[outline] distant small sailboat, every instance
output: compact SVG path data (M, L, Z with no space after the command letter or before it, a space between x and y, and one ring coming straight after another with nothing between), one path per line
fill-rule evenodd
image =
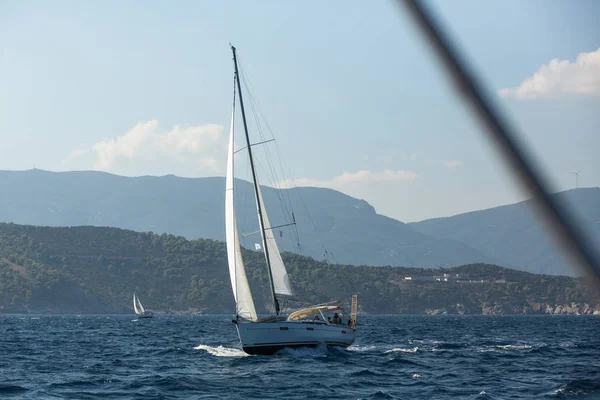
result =
M235 70L234 86L236 84L245 129L246 147L251 169L262 245L256 243L256 249L264 251L275 315L263 318L257 316L246 274L238 234L234 208L234 137L235 89L234 96L227 166L225 202L226 220L226 234L229 270L233 292L236 303L236 316L234 320L243 350L250 354L272 354L283 348L314 347L321 345L330 346L348 347L355 341L356 333L357 296L352 296L352 315L346 326L336 312L343 310L339 301L320 304L300 309L285 316L280 313L279 299L293 299L293 292L286 268L280 254L266 211L254 164L252 150L246 123L235 48L232 46ZM331 321L327 318L326 313L336 313Z
M154 314L150 311L145 310L136 294L134 292L133 299L133 304L134 310L138 317L139 318L152 318Z

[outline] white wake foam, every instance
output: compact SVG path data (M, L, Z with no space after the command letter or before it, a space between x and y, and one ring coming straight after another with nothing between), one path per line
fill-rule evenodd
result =
M377 347L373 345L362 346L354 345L353 345L349 347L345 350L353 351L357 351L358 352L374 350Z
M517 350L530 349L533 347L529 345L496 345L495 347L500 349L507 350Z
M418 347L413 347L415 348L393 348L384 352L385 354L392 353L415 353L418 351Z
M540 347L540 345L512 344L506 345L492 345L480 347L477 348L477 352L498 352L514 350L527 350Z
M204 345L200 345L193 348L196 350L201 350L205 351L214 356L221 357L245 357L249 355L240 349L224 347L220 345L216 347L212 346Z

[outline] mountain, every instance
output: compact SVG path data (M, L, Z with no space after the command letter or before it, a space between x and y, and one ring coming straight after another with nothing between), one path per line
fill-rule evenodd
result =
M132 313L131 300L134 291L141 297L146 308L159 312L198 312L231 313L234 309L224 243L205 239L189 241L182 237L164 234L141 233L114 228L90 227L53 228L0 223L0 313ZM396 267L335 266L291 253L283 253L284 258L297 298L313 304L340 298L348 306L351 294L359 293L359 310L366 313L539 314L600 313L600 298L580 279L561 276L536 275L491 265L475 264L445 269L427 269ZM263 253L243 250L250 285L258 311L265 312L270 297ZM435 281L436 274L449 281Z
M224 240L224 178L181 178L170 175L159 177L123 177L95 171L67 172L58 173L39 170L23 171L0 171L0 221L34 225L57 226L93 225L180 235L189 239L204 238ZM449 266L478 262L501 263L501 259L496 259L455 240L429 236L402 222L377 214L374 208L365 201L359 200L330 189L303 187L279 191L269 187L263 187L264 198L269 212L269 218L273 226L289 223L292 219L290 208L282 207L280 199L288 199L294 214L300 239L300 249L290 228L281 228L278 240L282 249L301 253L322 260L325 249L340 263L355 264L432 267ZM245 181L237 181L237 215L240 232L257 232L257 221L251 184ZM254 243L260 241L258 234L242 238L244 247L254 248Z
M452 239L468 245L497 259L505 261L503 265L514 267L526 271L539 273L572 275L576 272L551 239L548 232L539 220L532 209L531 200L520 203L457 215L452 217L431 219L409 224L413 227L423 233L442 239ZM573 211L576 219L582 226L588 239L596 249L600 249L600 187L575 189L554 194L555 198Z

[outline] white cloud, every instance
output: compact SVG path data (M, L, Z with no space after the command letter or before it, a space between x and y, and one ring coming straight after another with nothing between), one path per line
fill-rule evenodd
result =
M68 164L89 153L94 155L94 169L127 175L176 173L186 176L202 174L213 174L222 172L225 161L216 159L215 154L222 153L225 148L222 126L211 124L185 127L176 125L166 132L160 132L158 121L153 120L146 122L140 122L129 131L113 139L107 139L96 143L90 147L81 147L73 151L64 159L63 163Z
M68 155L63 159L62 163L64 164L68 164L72 162L74 160L83 156L87 154L91 151L91 149L85 145L81 145L79 148L75 149Z
M295 186L308 186L325 187L343 191L358 186L362 186L384 182L406 182L415 180L418 176L414 171L400 170L386 170L379 172L374 172L367 170L360 170L356 172L345 172L329 180L316 180L308 178L299 178L294 180ZM291 181L285 181L282 186L286 187L290 186Z
M443 163L446 168L456 168L462 166L463 164L461 161L457 160L448 160Z
M361 170L354 173L346 172L332 179L334 183L342 186L347 184L356 183L366 183L386 181L411 181L415 179L417 175L414 171L398 170L387 170L380 172L373 172L366 170Z
M318 180L307 178L301 178L290 181L281 182L276 186L280 188L298 187L305 186L330 188L341 192L353 197L370 201L373 206L377 207L381 206L386 209L385 205L387 204L389 209L397 211L396 202L389 199L396 198L400 193L407 194L409 189L407 184L415 180L418 176L416 172L407 170L387 170L376 172L365 170L360 170L356 172L346 172L327 180ZM393 213L388 213L384 215L393 215Z
M517 88L505 88L498 91L499 95L505 98L519 98L523 99L544 98L552 98L562 96L600 96L600 49L590 52L583 52L578 55L575 62L556 59L552 60L546 65L542 65L534 75L525 79Z

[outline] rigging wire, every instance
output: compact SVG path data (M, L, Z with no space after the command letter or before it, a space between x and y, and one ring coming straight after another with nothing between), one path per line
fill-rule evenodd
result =
M325 250L326 255L328 253L332 258L336 266L338 267L337 270L341 271L345 278L341 280L345 287L349 295L350 294L359 293L355 290L355 288L352 282L348 277L346 273L345 268L341 267L339 263L335 257L332 252L327 252L327 250ZM329 266L330 264L326 258L326 262ZM347 286L350 285L350 287Z
M268 123L268 121L263 112L259 102L253 94L253 90L251 82L247 75L245 73L242 66L243 81L250 103L257 125L257 129L262 141L275 140L274 134ZM272 176L271 186L282 190L282 183L286 182L284 170L281 168L281 178L279 175L271 158L270 154L265 146L264 151L268 161ZM270 139L266 137L262 127L261 121L263 121L266 127L271 136ZM291 208L291 201L288 194L287 202L286 203L282 197L281 200L282 204L289 205Z
M308 207L301 193L301 191L297 191L298 196L306 214L308 220L312 227L313 231L317 235L317 240L321 246L323 251L324 261L329 267L333 267L337 266L339 270L343 270L334 255L328 251L326 247L323 245L323 241L317 229ZM344 270L344 274L348 283L349 283L352 289L348 294L359 293L354 289L356 289L349 279L348 279ZM292 176L289 166L285 162L281 157L282 165L286 167L290 172L290 176ZM295 182L294 178L292 177L291 180L293 186L298 187ZM329 260L328 256L332 256L333 263ZM277 149L279 154L281 154L278 147Z
M243 85L245 89L247 101L253 114L256 125L256 129L261 141L274 140L277 156L281 170L281 176L278 174L271 156L266 147L264 149L265 157L267 161L267 166L270 172L267 176L271 176L270 186L274 188L284 215L291 216L295 220L292 226L295 240L292 245L298 254L305 255L301 245L293 210L289 187L281 187L291 181L293 186L297 187L291 173L289 174L290 180L286 179L285 168L290 172L290 170L282 155L281 151L266 117L263 112L259 102L254 96L251 82L246 74L242 61L238 59L238 67L241 77L240 81ZM333 254L329 252L325 247L300 191L296 191L311 225L323 250L324 260L328 267L338 266L337 270L341 270L345 279L340 279L349 294L356 293L347 286L354 286L348 277L344 269L340 267L339 263ZM257 159L255 162L263 172L266 172L262 164ZM261 121L262 120L270 137L266 137ZM334 266L330 260L328 256L331 256Z
M274 192L278 198L282 213L284 215L295 220L294 213L289 190L281 185L286 182L285 171L280 167L281 174L278 173L270 153L266 147L264 147L264 153L270 173L265 173L266 176L271 178L268 185L276 189ZM272 131L257 99L252 95L252 86L241 64L240 69L243 78L242 81L246 90L247 97L256 123L257 131L262 141L274 141L276 142ZM299 234L295 225L295 221L293 221L294 224L292 230L294 236L291 247L302 254L302 248L300 244ZM264 121L271 136L270 138L266 137L262 127L261 120ZM265 172L264 168L260 167Z

